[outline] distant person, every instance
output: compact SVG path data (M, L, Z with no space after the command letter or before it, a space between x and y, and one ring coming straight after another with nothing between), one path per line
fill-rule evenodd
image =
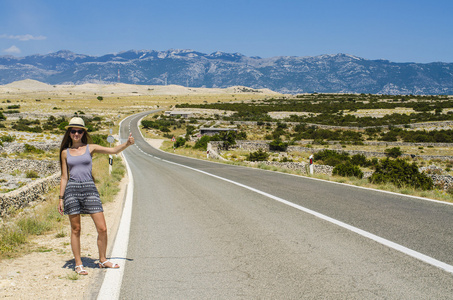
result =
M81 220L80 214L89 214L94 222L98 233L97 243L99 252L99 268L119 268L119 265L111 262L106 258L107 240L107 229L100 196L94 182L92 174L92 156L94 153L111 154L116 154L124 150L129 146L135 143L131 133L126 142L113 148L105 147L95 144L89 144L91 140L83 119L78 117L74 117L70 121L60 147L60 157L61 173L60 192L58 210L61 215L65 214L69 216L71 228L71 246L75 261L75 271L82 276L88 274L83 265L81 258L80 242Z

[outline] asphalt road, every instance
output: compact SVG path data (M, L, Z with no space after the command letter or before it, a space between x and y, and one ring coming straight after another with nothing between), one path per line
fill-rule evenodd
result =
M281 199L352 226L449 265L453 265L453 256L450 251L453 238L453 206L435 202L279 173L209 162L182 157L156 150L143 141L135 124L145 114L138 114L125 120L121 129L122 138L132 131L137 145L124 151L134 177L134 201L126 266L120 295L120 299L302 299L453 299L453 274L340 226L277 200Z

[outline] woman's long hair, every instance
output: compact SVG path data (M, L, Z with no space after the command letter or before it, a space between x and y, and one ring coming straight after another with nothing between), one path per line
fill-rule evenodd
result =
M72 129L72 127L69 127L66 131L63 137L63 139L60 148L60 152L59 156L60 160L60 168L61 170L62 162L63 164L61 155L64 150L71 147L72 145L72 140L70 136L70 132ZM85 130L81 140L83 144L93 143L92 142L92 140L87 131Z

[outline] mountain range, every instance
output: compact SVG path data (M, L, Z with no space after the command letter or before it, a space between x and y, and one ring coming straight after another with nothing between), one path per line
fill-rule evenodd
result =
M438 62L428 63L398 63L385 60L370 60L346 54L323 55L308 57L281 56L268 58L248 57L238 53L230 53L218 52L207 54L191 50L172 50L165 51L145 50L133 50L99 56L83 55L64 50L44 55L32 55L24 57L0 56L0 84L4 85L19 80L32 79L51 84L115 83L119 81L123 83L145 85L160 85L173 84L193 87L224 88L237 85L253 88L267 88L277 92L294 94L305 93L350 93L434 95L453 94L453 63Z

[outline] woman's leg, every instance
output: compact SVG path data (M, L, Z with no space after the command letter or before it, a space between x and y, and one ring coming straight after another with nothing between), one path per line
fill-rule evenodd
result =
M98 233L98 237L97 242L99 253L99 259L102 263L106 260L107 240L107 229L105 220L103 212L99 212L99 213L90 214L95 224Z
M98 233L98 237L97 241L99 252L99 261L102 263L106 263L102 267L109 268L119 268L119 266L109 261L107 262L106 254L107 246L107 229L105 220L103 212L99 212L99 213L90 214L95 224Z
M71 228L71 246L75 261L75 266L81 265L83 264L81 258L80 236L81 228L81 221L80 214L75 214L77 215L69 215L69 217Z

